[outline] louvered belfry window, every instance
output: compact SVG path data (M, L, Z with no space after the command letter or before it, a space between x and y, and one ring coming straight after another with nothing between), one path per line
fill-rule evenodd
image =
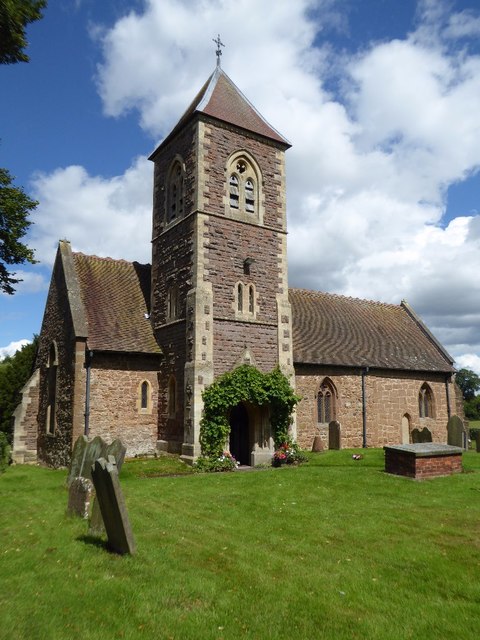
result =
M228 188L230 209L236 212L250 215L254 215L258 214L257 208L258 204L257 183L254 169L249 161L242 157L232 162L228 169Z

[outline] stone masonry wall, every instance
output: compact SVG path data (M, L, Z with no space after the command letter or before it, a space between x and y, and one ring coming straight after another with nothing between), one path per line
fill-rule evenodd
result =
M448 420L445 383L443 374L425 374L404 372L370 371L365 379L367 411L367 447L380 447L387 444L399 444L402 440L402 418L406 413L409 418L410 433L415 428L422 429L426 427L431 431L433 441L445 443L447 439L446 425ZM297 438L300 446L307 449L311 448L315 435L321 435L325 447L328 447L328 424L317 425L316 394L320 385L327 375L337 390L335 419L341 423L341 448L361 447L363 426L362 409L362 379L360 370L325 367L308 367L297 365L296 370L296 391L302 398L297 408ZM430 385L434 399L434 418L419 418L418 394L421 386L425 381ZM455 399L453 385L450 385L450 396Z
M158 357L153 357L123 354L103 354L95 353L92 361L90 389L90 437L100 436L109 443L118 437L127 448L126 457L142 454L151 454L156 450L157 432L158 383L157 381ZM140 399L140 390L143 380L150 383L151 394L148 411L141 410Z
M72 445L73 405L75 377L75 341L72 321L68 310L63 307L61 301L68 301L68 296L65 285L65 281L61 260L56 260L49 291L40 335L37 361L40 371L37 450L39 460L53 467L65 466L69 464ZM57 370L56 421L55 432L51 434L46 434L47 398L47 380L49 353L52 344L56 344L58 366ZM83 381L78 381L79 387L84 389Z

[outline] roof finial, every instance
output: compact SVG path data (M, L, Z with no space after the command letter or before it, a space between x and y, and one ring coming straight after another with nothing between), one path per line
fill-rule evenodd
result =
M217 57L217 67L220 67L220 58L222 54L221 48L219 47L225 47L225 46L221 41L220 36L218 33L217 39L212 39L217 45L216 55Z

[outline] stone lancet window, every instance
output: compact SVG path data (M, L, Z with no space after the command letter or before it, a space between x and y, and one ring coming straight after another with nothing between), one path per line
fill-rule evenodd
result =
M421 387L419 393L418 399L419 405L419 414L420 418L433 417L433 395L432 391L430 387L426 382Z
M170 169L167 182L166 215L167 223L184 216L184 172L183 163L178 159L176 159Z
M230 210L233 214L244 214L247 219L254 219L258 217L259 213L259 184L258 169L255 168L253 160L249 159L246 154L239 153L234 155L227 166L228 186L228 203Z
M317 395L317 423L321 424L328 423L336 419L335 394L332 382L327 377L320 386Z
M167 308L166 313L167 317L167 321L172 321L180 317L179 293L178 286L174 284L169 287L167 291Z
M46 433L52 435L55 433L56 421L57 382L57 373L58 363L56 346L53 342L49 351L49 355L47 367L47 400L46 423Z
M139 390L139 407L141 413L151 413L151 387L150 383L145 379L140 385Z
M251 284L247 285L241 282L240 282L235 285L234 294L234 308L237 319L254 319L256 315L256 294L255 285Z
M244 287L242 283L238 283L237 288L237 310L239 313L243 313L243 301Z
M169 379L168 385L167 396L167 405L168 417L171 418L175 417L176 411L176 378L172 375Z

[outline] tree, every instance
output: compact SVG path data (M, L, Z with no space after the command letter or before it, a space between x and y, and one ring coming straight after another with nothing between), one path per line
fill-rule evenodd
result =
M468 369L462 368L457 373L455 377L456 384L459 386L462 391L465 402L471 400L475 397L476 393L480 388L480 377L473 371Z
M26 234L31 223L28 219L29 212L37 207L38 203L27 196L21 187L14 186L9 172L5 169L0 168L0 290L8 294L13 294L15 290L13 285L17 284L20 280L13 277L16 273L10 273L5 265L22 264L26 262L35 263L34 252L19 240Z
M21 399L21 390L30 377L33 372L38 345L38 336L34 336L33 342L25 345L12 356L8 356L0 362L0 432L4 432L11 443L13 427L13 413Z
M28 44L25 31L26 25L42 18L42 14L41 10L45 8L47 3L46 0L0 0L0 64L11 64L19 62L29 62L29 57L24 50Z

